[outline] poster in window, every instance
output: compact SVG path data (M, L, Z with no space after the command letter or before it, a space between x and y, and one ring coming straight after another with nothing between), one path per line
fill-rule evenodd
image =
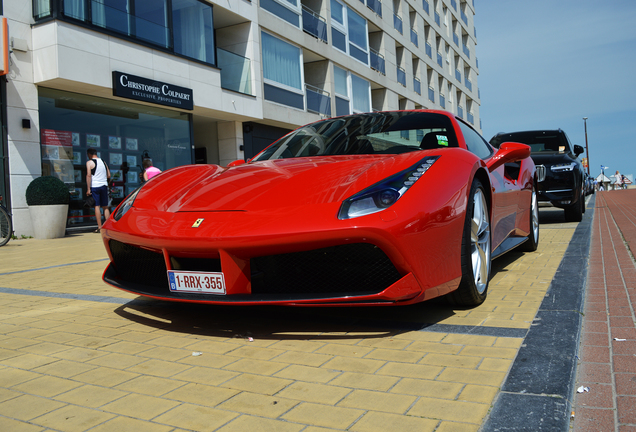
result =
M124 198L124 186L116 186L111 189L111 198L115 199Z
M42 148L42 159L45 160L59 160L59 150L58 146L53 146L43 145Z
M91 148L99 148L101 144L100 135L96 134L86 134L87 147Z
M77 165L82 163L81 152L79 151L74 151L73 154L73 164Z
M82 171L80 170L74 170L74 180L76 183L81 182L82 182Z
M137 165L137 159L136 155L127 155L127 162L129 167L133 167Z
M81 200L83 199L82 190L82 188L75 188L69 192L72 200L77 200L75 201Z
M114 149L121 149L121 137L113 136L109 136L109 148Z
M115 170L111 171L111 180L119 182L120 180L121 182L123 178L121 170Z
M43 145L72 147L72 136L71 132L65 131L61 131L49 129L42 129L41 135L42 143Z
M79 147L80 145L80 133L76 132L73 132L72 135L72 145L75 147Z
M69 214L68 223L70 225L80 224L82 221L82 210L78 210L76 209L74 210L69 210Z
M126 138L126 149L132 151L137 151L138 149L138 142L137 138Z
M136 172L128 172L127 175L127 183L134 184L138 183L138 173Z
M120 153L111 153L110 156L110 164L112 165L116 165L118 166L122 164L122 154Z

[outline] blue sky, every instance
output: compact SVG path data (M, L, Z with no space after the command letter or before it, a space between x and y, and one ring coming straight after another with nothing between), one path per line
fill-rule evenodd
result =
M591 175L598 176L601 164L609 167L604 173L613 174L617 169L623 174L636 174L636 1L632 0L510 0L505 2L489 0L475 0L477 40L476 54L479 61L478 85L481 92L481 116L483 135L488 141L495 133L522 130L562 128L573 143L585 147L584 117L588 117L587 130Z

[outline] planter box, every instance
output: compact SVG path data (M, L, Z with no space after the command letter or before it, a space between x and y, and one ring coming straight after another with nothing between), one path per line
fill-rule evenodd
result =
M35 238L40 239L47 239L60 238L65 236L68 211L68 204L62 205L51 205L29 206L29 211L32 223Z

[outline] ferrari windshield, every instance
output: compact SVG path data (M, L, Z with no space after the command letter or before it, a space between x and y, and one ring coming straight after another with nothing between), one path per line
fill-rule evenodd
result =
M380 112L361 114L335 118L317 122L300 128L280 139L254 158L255 161L301 157L336 155L397 154L406 152L453 147L458 147L457 141L450 118L442 114L416 111L397 111L395 112Z

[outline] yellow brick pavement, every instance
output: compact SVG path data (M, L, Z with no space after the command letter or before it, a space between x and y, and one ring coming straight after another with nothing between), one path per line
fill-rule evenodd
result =
M16 240L0 250L0 430L12 431L146 431L293 431L314 432L330 430L373 431L477 431L495 398L522 341L519 337L490 336L406 330L392 324L438 324L516 329L529 328L575 228L542 229L539 250L534 253L513 252L495 261L488 300L475 309L453 309L436 301L402 308L247 308L173 304L141 299L105 285L100 279L108 257L97 234L77 234L54 240Z

